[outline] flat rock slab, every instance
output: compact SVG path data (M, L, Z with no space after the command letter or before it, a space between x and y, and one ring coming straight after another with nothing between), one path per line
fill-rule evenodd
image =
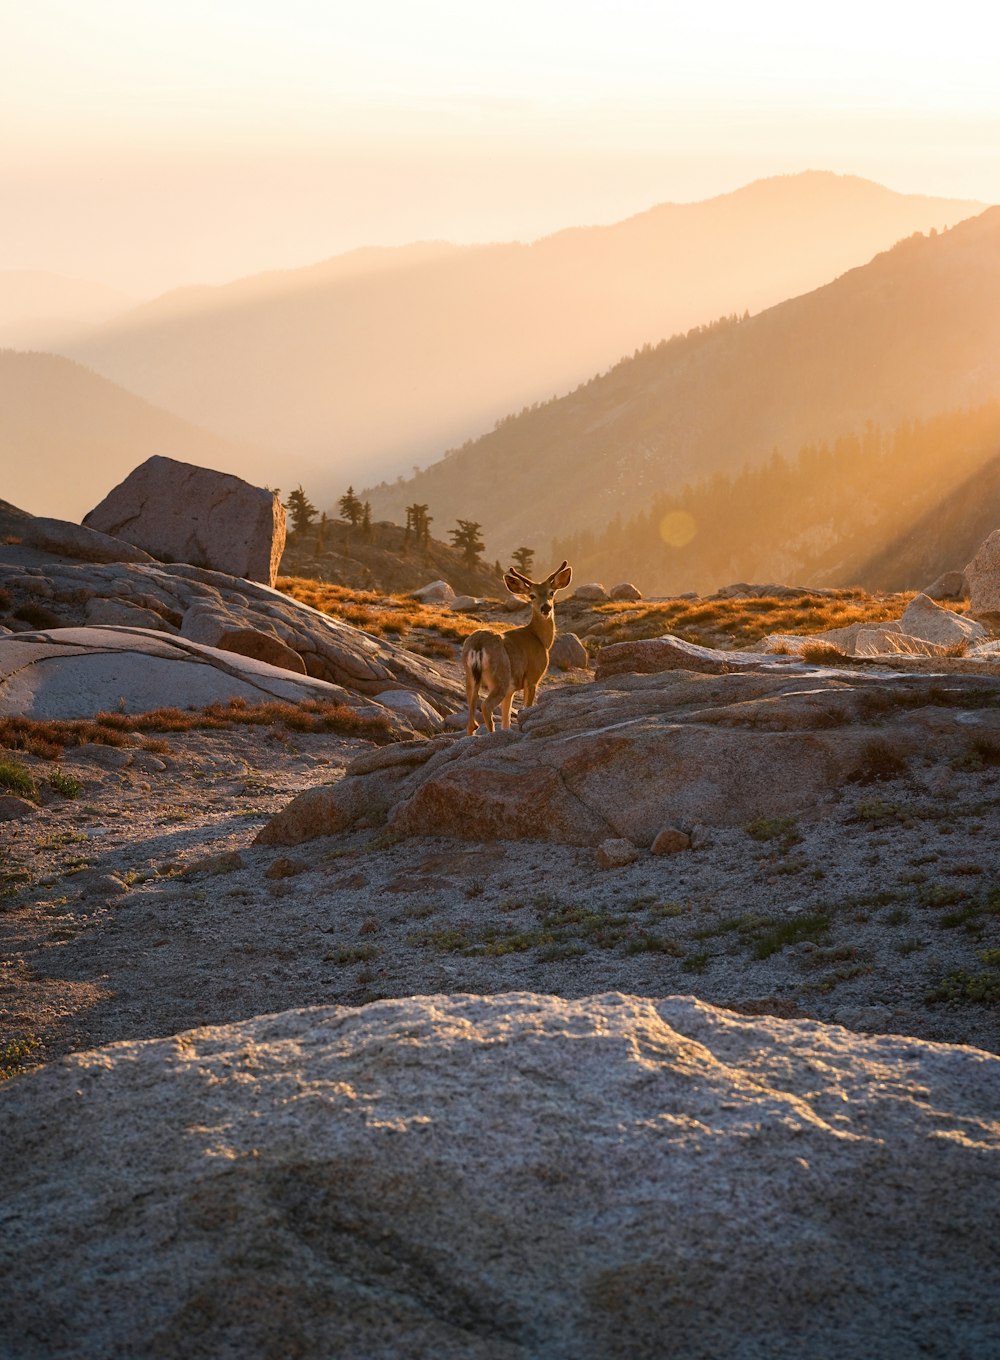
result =
M627 674L589 685L549 689L520 718L520 730L433 741L412 749L407 763L373 770L363 758L323 793L321 810L312 790L299 795L258 834L262 843L289 844L371 823L377 813L395 833L408 836L452 836L470 840L534 840L597 846L607 839L626 839L647 850L664 826L743 825L758 818L819 816L832 809L844 784L898 777L912 760L968 758L974 741L1000 744L1000 680L993 676L910 676L806 667L768 666L757 657L757 668L718 676L678 670L649 675Z
M342 687L305 677L250 658L146 630L96 627L60 629L0 638L0 716L17 715L43 719L86 718L102 711L140 713L163 707L198 708L236 698L256 703L278 700L295 703L307 699L346 704L393 720L393 716L381 706L363 701Z
M933 1355L975 1360L1000 1349L1000 1298L996 1290L1000 1060L983 1052L892 1036L864 1037L815 1022L742 1017L681 996L657 1001L613 994L575 1001L518 992L495 997L441 996L297 1011L74 1055L0 1088L5 1193L0 1211L0 1333L20 1360L67 1360L81 1356L335 1356L461 1360L611 1360L670 1355L681 1360Z

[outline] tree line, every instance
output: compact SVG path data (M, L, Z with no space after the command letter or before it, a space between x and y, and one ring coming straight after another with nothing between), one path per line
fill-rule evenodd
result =
M326 546L327 514L319 512L301 485L289 493L283 504L289 516L291 534L298 537L316 531L316 552L322 552ZM469 567L481 566L485 545L480 522L460 518L448 534L454 549L461 553L463 561ZM415 503L406 507L403 547L405 551L412 545L427 552L431 541L430 526L433 521L427 504ZM350 485L337 503L341 518L368 540L372 540L374 533L370 503L359 498ZM535 555L534 549L522 545L511 556L512 563L524 574L530 575ZM280 496L280 488L271 488L274 494Z

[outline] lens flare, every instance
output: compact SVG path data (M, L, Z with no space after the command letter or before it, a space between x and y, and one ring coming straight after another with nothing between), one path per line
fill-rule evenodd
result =
M660 536L667 545L677 548L687 545L695 536L697 532L697 526L694 517L686 511L672 511L665 515L660 524Z

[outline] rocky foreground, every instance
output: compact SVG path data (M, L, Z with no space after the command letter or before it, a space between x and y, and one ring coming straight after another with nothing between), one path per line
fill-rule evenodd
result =
M1000 1300L996 1294L1000 1059L896 1037L862 1039L815 1023L740 1018L685 997L654 1001L612 994L573 1002L528 994L415 998L365 1007L303 1010L74 1056L10 1085L0 1095L4 1150L0 1334L17 1340L18 1357L142 1356L535 1357L754 1357L933 1356L982 1360L1000 1349Z

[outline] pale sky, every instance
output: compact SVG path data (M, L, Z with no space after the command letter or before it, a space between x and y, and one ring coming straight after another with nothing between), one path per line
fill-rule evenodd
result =
M651 0L507 0L504 6L437 0L170 0L0 0L0 269L49 269L144 294L187 282L217 282L261 269L306 264L359 245L441 238L456 241L530 239L564 226L613 221L659 202L707 198L766 175L816 169L863 175L898 190L1000 202L1000 13L964 0L930 6L840 0L836 6L783 3L655 3Z

